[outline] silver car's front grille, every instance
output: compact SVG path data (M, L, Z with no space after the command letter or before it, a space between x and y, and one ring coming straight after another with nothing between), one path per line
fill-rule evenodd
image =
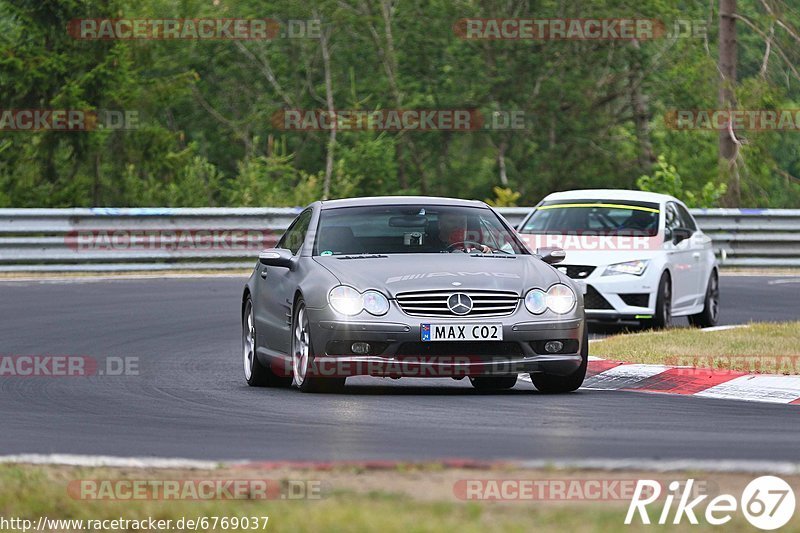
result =
M519 302L520 295L513 291L487 290L459 290L446 289L438 290L413 291L398 293L396 299L401 309L407 314L413 316L438 317L462 317L467 318L501 316L509 315L514 312ZM467 295L472 302L472 309L466 313L454 313L448 305L448 299L455 294Z

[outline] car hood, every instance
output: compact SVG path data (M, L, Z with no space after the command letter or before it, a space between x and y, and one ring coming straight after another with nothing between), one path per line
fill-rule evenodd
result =
M523 234L519 236L534 250L541 246L556 246L565 250L566 254L563 264L568 265L576 265L599 266L636 260L647 260L664 253L663 237L659 235L652 237L602 237L586 235L578 236L566 235Z
M556 271L536 257L528 255L510 256L484 256L459 253L446 254L400 254L381 256L353 256L356 258L345 258L334 256L315 256L314 260L329 270L344 284L350 285L361 291L372 288L383 291L391 297L401 292L413 290L446 289L450 288L512 290L522 295L529 289L535 287L546 288L562 279Z
M575 265L600 266L636 260L647 260L664 253L658 251L642 250L637 251L631 250L620 250L616 251L610 250L603 251L567 250L565 259L561 262L565 265Z

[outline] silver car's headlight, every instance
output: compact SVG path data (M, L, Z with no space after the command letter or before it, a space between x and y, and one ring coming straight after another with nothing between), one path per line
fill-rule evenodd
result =
M347 316L353 316L358 314L365 310L369 313L378 316L388 313L389 307L389 301L383 294L375 290L367 290L362 294L352 287L344 285L340 285L332 289L329 294L329 301L334 310Z
M340 313L348 316L352 316L361 312L364 308L362 295L356 289L343 285L332 288L329 294L329 301L334 310Z
M533 314L541 314L547 309L547 305L545 292L540 289L531 289L525 296L525 305L528 311Z
M648 264L648 260L636 260L609 265L603 273L603 276L611 275L628 274L639 276L643 274Z
M381 316L387 313L389 309L389 300L381 293L374 290L368 290L362 294L364 310L373 315Z
M556 314L565 314L572 310L576 303L576 296L573 290L568 286L564 284L556 284L549 288L546 294L546 303L548 308Z

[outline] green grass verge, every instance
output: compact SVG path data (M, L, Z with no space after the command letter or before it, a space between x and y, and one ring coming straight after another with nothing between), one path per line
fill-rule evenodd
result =
M392 491L391 487L378 491L329 490L321 499L297 501L220 501L202 502L180 501L84 501L68 496L67 485L70 479L151 478L155 476L124 469L96 469L7 465L0 465L0 516L28 518L36 522L40 517L70 519L98 520L123 518L141 520L149 517L176 521L182 518L252 516L269 516L266 531L307 532L333 531L352 532L431 532L452 531L475 532L500 531L505 532L552 531L590 532L597 531L652 531L654 526L623 525L627 502L601 503L543 503L539 502L487 503L463 502L444 492L425 500ZM732 522L725 525L725 532L751 531L752 527L737 513ZM687 523L677 527L669 526L669 531L721 531L708 525L692 526ZM202 477L208 473L188 472L182 475L191 478ZM800 531L796 521L786 531ZM651 509L651 516L656 520L660 510Z
M780 323L751 323L746 327L708 332L692 328L676 328L663 331L650 331L615 335L591 344L590 355L627 362L692 366L758 373L800 374L800 322L784 322Z

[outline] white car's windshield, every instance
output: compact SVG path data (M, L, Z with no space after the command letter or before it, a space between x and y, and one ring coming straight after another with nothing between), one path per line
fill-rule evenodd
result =
M516 238L490 209L457 206L400 205L396 206L370 206L327 209L322 211L314 248L314 255L422 253L472 252L506 254L524 254L528 253Z
M654 236L658 233L659 213L659 204L635 201L595 200L561 200L557 201L547 201L538 207L520 230L520 233L566 233L608 235Z

